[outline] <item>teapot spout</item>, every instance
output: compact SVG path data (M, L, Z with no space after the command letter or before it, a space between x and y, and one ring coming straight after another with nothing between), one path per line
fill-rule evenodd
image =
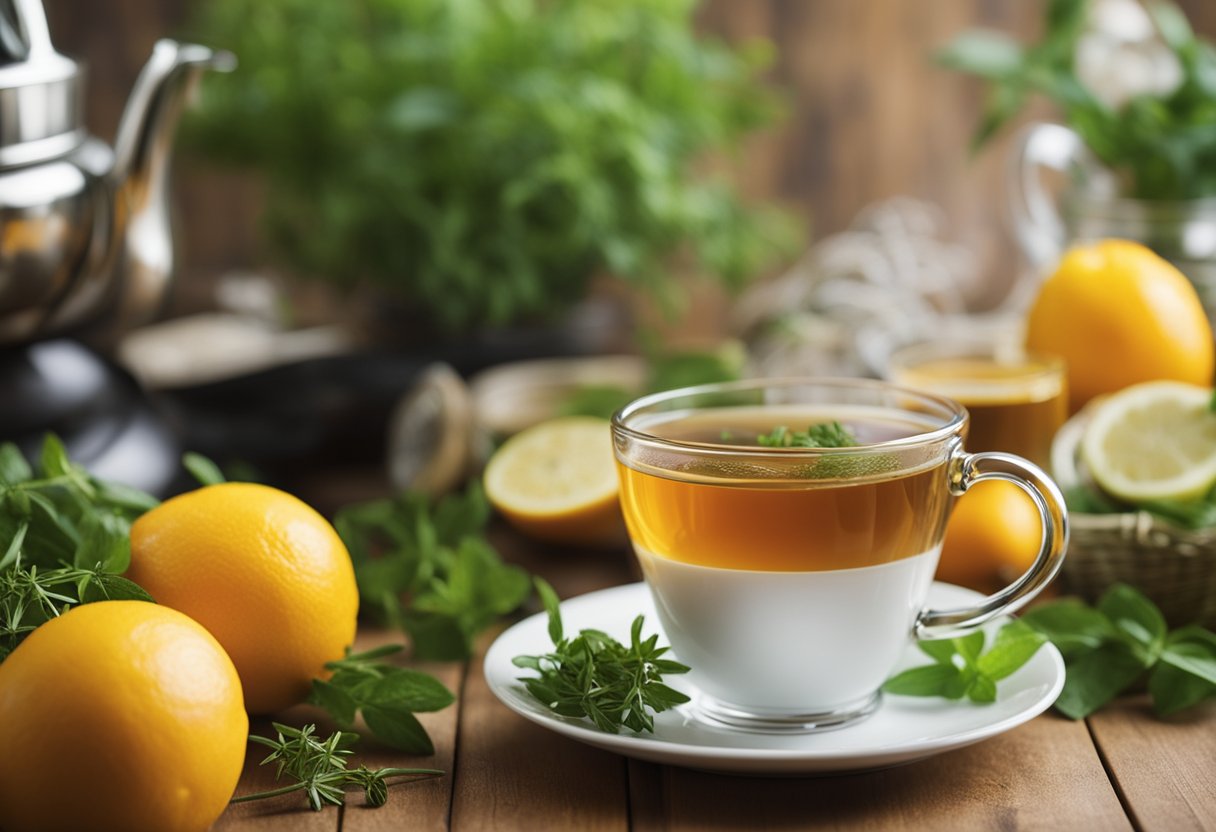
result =
M145 321L157 311L173 270L173 250L168 197L168 175L174 131L187 97L203 70L231 71L236 65L236 58L228 52L163 39L157 42L152 54L137 79L120 120L115 146L115 161L110 175L115 203L112 245L119 269L117 319L111 322L122 328Z

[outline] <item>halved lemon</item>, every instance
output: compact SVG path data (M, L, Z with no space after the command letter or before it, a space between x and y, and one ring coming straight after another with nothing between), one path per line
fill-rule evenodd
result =
M487 497L508 522L528 535L547 541L576 544L609 544L624 540L624 527L620 508L610 424L606 420L590 417L565 417L544 422L527 429L508 439L491 458L485 471L484 482Z
M1210 409L1213 393L1211 389L1178 382L1160 381L1134 385L1114 394L1099 404L1083 435L1081 448L1082 458L1095 482L1112 495L1131 502L1171 499L1185 500L1201 497L1216 483L1216 414Z

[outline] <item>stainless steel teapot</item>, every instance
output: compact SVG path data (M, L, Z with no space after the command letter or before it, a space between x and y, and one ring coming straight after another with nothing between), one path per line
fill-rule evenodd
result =
M87 134L82 124L83 74L78 64L53 50L41 0L0 0L0 345L24 342L68 331L106 316L106 325L128 326L150 317L158 307L174 266L167 194L168 162L174 130L189 88L203 69L231 70L236 64L232 54L161 39L137 80L121 117L114 149Z

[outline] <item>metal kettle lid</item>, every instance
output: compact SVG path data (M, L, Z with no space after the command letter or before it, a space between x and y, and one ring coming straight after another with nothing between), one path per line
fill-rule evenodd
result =
M80 68L75 62L56 52L51 44L44 10L40 0L0 0L0 167L26 164L61 155L76 147L84 137L81 122Z

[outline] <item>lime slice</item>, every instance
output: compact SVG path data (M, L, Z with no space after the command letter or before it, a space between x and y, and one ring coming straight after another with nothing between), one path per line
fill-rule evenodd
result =
M1184 500L1198 498L1210 490L1216 481L1216 414L1210 410L1213 390L1179 382L1159 381L1131 386L1102 401L1082 437L1082 457L1096 483L1112 495L1131 502L1171 499Z

